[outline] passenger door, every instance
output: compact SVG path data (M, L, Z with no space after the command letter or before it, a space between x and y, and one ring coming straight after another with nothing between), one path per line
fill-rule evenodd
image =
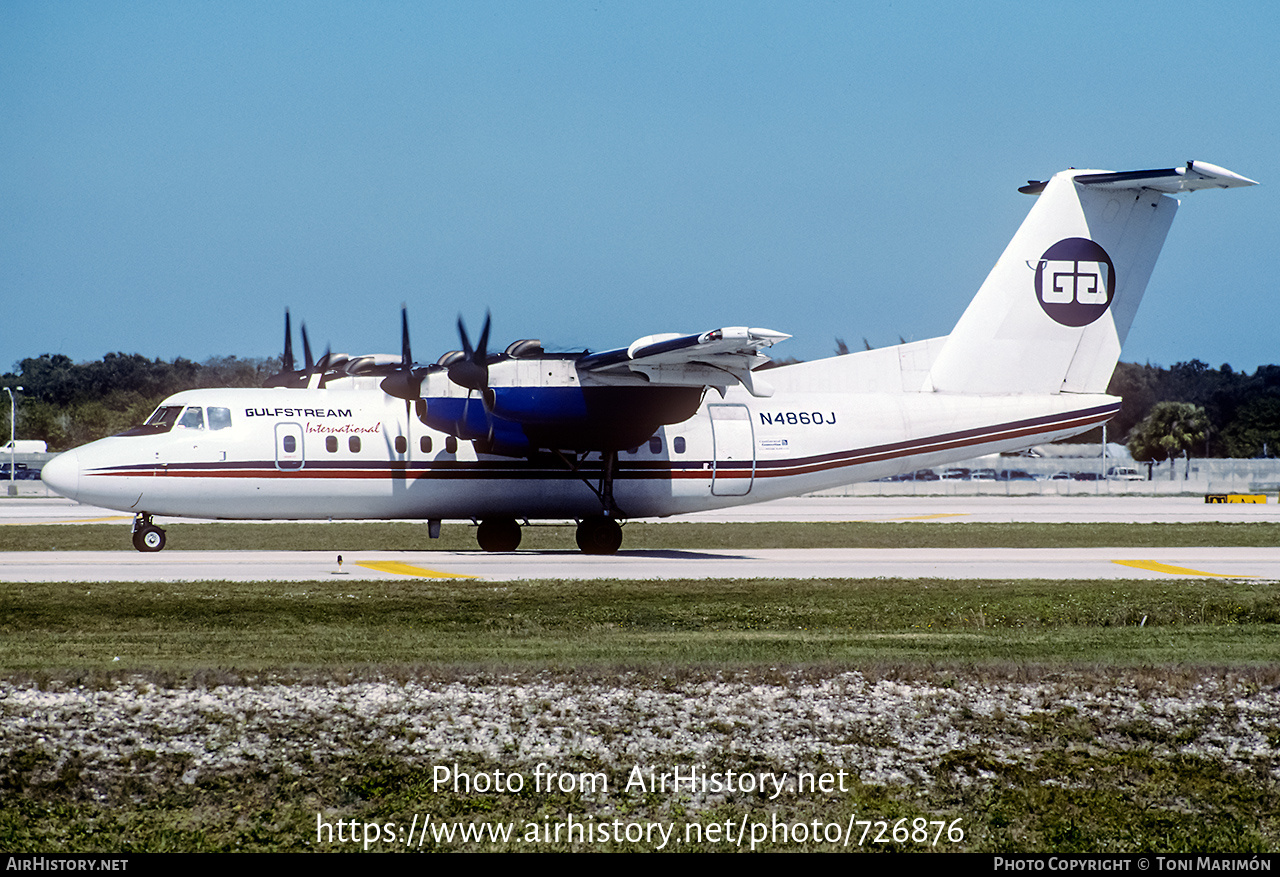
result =
M275 430L276 466L279 470L286 471L300 470L305 464L303 437L303 431L301 425L296 423L276 423Z

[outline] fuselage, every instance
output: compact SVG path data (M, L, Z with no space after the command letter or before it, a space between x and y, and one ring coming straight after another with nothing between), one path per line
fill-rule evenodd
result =
M169 397L152 418L159 426L99 440L57 457L44 468L44 479L56 491L81 502L134 513L232 519L565 519L601 515L602 455L542 452L519 458L478 453L475 443L427 427L403 401L372 388L191 390ZM1120 401L1106 395L966 396L931 393L782 392L765 399L732 388L723 396L709 391L693 418L658 429L645 443L618 452L612 490L618 518L664 516L766 500L897 474L1073 435L1110 418Z

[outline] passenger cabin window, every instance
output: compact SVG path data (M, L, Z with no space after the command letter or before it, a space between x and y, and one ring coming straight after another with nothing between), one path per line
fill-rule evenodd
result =
M196 407L188 407L178 422L179 426L190 429L204 429L204 422L203 409Z
M432 440L430 436L422 436L420 439L420 448L423 453L430 453L432 449Z
M405 454L407 450L407 439L403 436L396 436L394 444L396 453L401 454Z
M231 415L229 407L211 407L206 408L207 422L209 430L219 430L231 427Z
M331 435L326 438L326 450L331 453L337 452L339 443L337 437Z
M297 449L297 445L296 438L291 435L287 435L282 438L282 448L285 453L290 454L295 453Z
M351 436L349 439L348 446L351 453L359 453L361 448L360 438L357 436Z
M452 436L448 436L446 439L445 446L446 452L450 454L456 454L458 445L456 437Z
M656 436L652 436L649 440L649 449L651 454L657 454L661 453L662 447L662 441L660 437Z
M673 449L676 454L681 454L685 453L686 445L684 437L678 436L673 439Z

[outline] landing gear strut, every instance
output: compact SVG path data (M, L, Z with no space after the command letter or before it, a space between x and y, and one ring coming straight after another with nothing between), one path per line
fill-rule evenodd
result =
M603 516L585 518L579 522L576 535L577 544L584 554L607 555L615 553L622 543L622 529L615 519Z
M489 518L481 521L477 530L477 539L480 549L489 552L503 552L514 551L518 546L521 540L521 528L514 518Z
M153 524L152 517L149 513L142 512L135 515L132 528L132 542L136 550L143 552L157 552L165 548L166 534L164 530Z
M618 461L618 453L615 449L602 452L599 486L593 485L584 474L579 476L598 498L603 510L602 514L582 519L578 524L576 540L579 547L585 554L602 555L614 554L619 548L622 541L621 527L615 519L626 516L617 506L614 496L614 484ZM561 450L554 451L571 471L580 473L579 460L567 458Z

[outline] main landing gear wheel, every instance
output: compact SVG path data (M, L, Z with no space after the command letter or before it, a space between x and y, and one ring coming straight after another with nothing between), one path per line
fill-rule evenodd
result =
M622 543L622 531L620 526L613 518L603 517L585 518L579 523L576 534L576 541L583 553L594 555L607 555L615 553Z
M521 542L521 528L514 518L491 518L481 521L477 530L477 539L480 549L489 552L503 552L514 551Z
M166 535L164 530L156 526L148 524L141 527L133 533L132 540L134 547L140 552L158 552L164 548L166 540Z

